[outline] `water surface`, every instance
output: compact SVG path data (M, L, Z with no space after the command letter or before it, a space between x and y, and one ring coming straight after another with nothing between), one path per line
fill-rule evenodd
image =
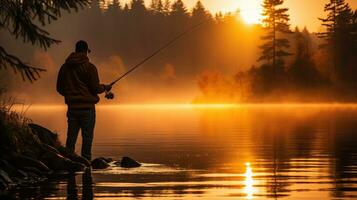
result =
M105 171L93 171L60 180L52 180L38 186L14 192L19 196L40 199L89 199L93 197L99 199L223 199L357 199L357 107L352 105L347 106L339 105L319 105L231 106L167 106L109 106L97 108L97 120L93 152L94 156L112 157L118 159L122 156L130 156L143 163L143 167L136 169L123 169L114 166ZM62 141L65 141L66 126L65 107L39 107L33 106L26 114L36 122L58 132Z

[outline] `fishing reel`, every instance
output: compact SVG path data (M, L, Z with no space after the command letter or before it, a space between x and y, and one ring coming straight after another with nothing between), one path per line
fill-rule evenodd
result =
M109 91L105 91L105 98L109 100L115 99L114 98L114 93L113 93Z

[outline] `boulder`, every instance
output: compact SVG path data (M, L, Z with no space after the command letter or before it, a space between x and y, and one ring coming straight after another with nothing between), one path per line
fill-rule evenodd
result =
M40 161L20 154L12 154L12 155L8 157L8 161L15 166L19 167L21 169L24 167L33 167L38 169L43 172L47 173L51 171L50 170L47 166L47 165Z
M28 172L30 172L35 174L39 176L43 176L47 173L42 172L38 169L33 167L25 167L24 166L23 171Z
M63 170L72 172L83 171L86 166L80 163L71 161L70 159L66 158L59 154L50 151L48 152L47 152L41 156L40 160L46 164L49 168L57 171L58 170Z
M141 164L133 159L129 157L123 157L120 163L120 166L124 168L136 168L141 166ZM117 164L119 164L118 161Z
M67 148L63 147L59 147L58 150L61 155L75 162L77 162L83 164L88 167L91 165L91 162L89 161L85 158L76 154L77 153L70 152Z
M55 148L47 144L43 143L42 146L42 153L48 151L50 151L57 154L60 154L60 152Z
M34 134L39 138L41 142L51 146L54 147L56 147L60 145L60 143L58 139L58 135L54 133L48 129L36 124L29 124L29 126Z
M111 158L99 157L99 158L104 160L108 163L113 162L113 159Z
M0 169L0 180L2 180L7 184L12 184L13 182L11 178L9 177L8 173L7 173L4 171Z
M8 185L5 181L0 178L0 191L3 191L8 189ZM0 199L4 199L1 197L0 195Z
M109 167L110 166L107 162L107 161L101 158L98 158L94 159L91 163L93 169L105 169Z

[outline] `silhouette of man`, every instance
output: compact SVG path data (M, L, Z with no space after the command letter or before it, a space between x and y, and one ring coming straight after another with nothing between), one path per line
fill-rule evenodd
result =
M98 94L111 90L111 86L109 85L100 84L97 69L93 64L89 62L87 54L91 52L86 41L81 40L76 43L75 52L71 53L62 66L59 72L57 82L57 91L63 96L68 107L67 114L68 129L67 134L66 146L70 151L74 152L79 131L81 128L82 138L82 142L81 155L90 161L95 122L96 115L95 110L95 104L99 102L99 98Z

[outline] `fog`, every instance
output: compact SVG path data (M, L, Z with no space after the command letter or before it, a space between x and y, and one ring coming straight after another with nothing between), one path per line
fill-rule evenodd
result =
M294 74L299 77L298 83L280 84L290 86L287 90L266 88L267 84L257 82L257 76L262 73L258 70L262 64L256 60L260 57L259 47L262 43L261 38L265 33L261 25L249 25L243 22L238 13L231 13L212 15L204 7L196 6L192 11L178 5L158 9L145 7L140 1L135 1L129 6L121 5L110 5L104 8L95 1L90 7L75 13L63 13L60 19L45 27L53 37L63 42L53 46L46 51L28 44L23 44L21 40L15 40L8 32L0 32L0 42L6 49L31 65L43 67L47 70L38 81L31 83L22 81L20 76L14 74L11 70L5 71L0 71L1 82L7 89L7 95L16 97L18 101L30 104L56 104L63 103L63 99L56 91L55 87L58 71L69 54L73 52L76 41L82 39L87 41L92 52L89 56L91 62L97 66L102 83L110 83L122 74L176 36L191 27L203 21L206 23L189 33L114 86L113 91L117 97L112 101L105 100L101 103L108 104L141 103L189 103L193 102L206 103L216 103L258 101L290 100L297 101L301 100L324 99L332 93L329 84L324 84L335 78L331 70L332 66L327 52L322 51L318 47L322 42L316 35L305 30L304 37L308 44L309 51L308 60L312 59L313 63L307 70L311 74L300 74L299 70ZM292 79L289 70L296 59L296 53L299 43L295 36L299 35L303 27L294 34L286 36L291 42L289 50L291 54L285 61L288 80ZM301 85L301 81L312 85L305 90L307 86Z

